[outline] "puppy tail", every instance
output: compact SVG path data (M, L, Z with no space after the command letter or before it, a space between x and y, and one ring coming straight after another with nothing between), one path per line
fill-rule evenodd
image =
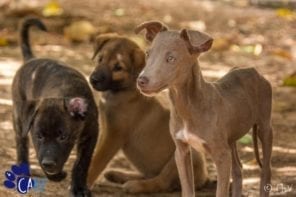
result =
M256 160L260 167L261 169L262 167L262 163L260 159L258 147L257 133L258 127L256 124L253 126L252 138L253 136L254 151Z
M29 30L31 26L35 26L39 28L39 29L43 31L47 31L46 27L39 19L35 18L28 18L26 19L25 19L21 27L20 37L21 43L21 49L24 61L26 62L27 61L34 57L34 56L31 49L29 35Z

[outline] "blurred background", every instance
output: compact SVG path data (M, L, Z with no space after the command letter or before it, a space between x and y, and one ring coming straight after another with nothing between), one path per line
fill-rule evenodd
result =
M212 35L215 41L212 50L201 57L201 69L207 80L214 80L222 76L234 66L248 67L253 66L257 69L273 84L273 114L274 142L272 162L273 171L271 196L296 196L296 67L296 0L163 0L82 0L0 0L0 164L0 183L4 181L4 173L16 161L15 146L11 115L11 84L13 76L22 63L22 58L18 43L19 27L24 17L29 16L35 16L41 18L48 27L48 34L32 28L31 41L34 53L38 57L50 57L61 60L83 72L87 78L94 68L91 58L93 50L92 42L95 36L102 33L115 32L122 35L126 35L135 41L144 49L148 43L143 39L143 35L136 35L132 32L135 26L147 20L160 20L173 29L185 28L204 31ZM244 196L258 196L260 170L254 158L252 140L249 133L239 141L239 152L243 163L244 183ZM98 180L93 192L94 196L133 196L122 193L118 186L109 186L102 177ZM60 183L48 182L44 192L37 194L41 196L66 196L70 179L68 175L67 180ZM124 157L120 151L107 168L118 168L133 171L133 167ZM34 150L31 145L30 156L34 174L44 177L37 163ZM0 184L0 196L17 196L17 192L6 189ZM217 174L209 158L209 167L210 175L214 180ZM180 196L178 192L165 194L141 195L136 196ZM200 191L198 196L214 196L214 191ZM71 154L70 159L67 163L66 170L70 171L75 155Z

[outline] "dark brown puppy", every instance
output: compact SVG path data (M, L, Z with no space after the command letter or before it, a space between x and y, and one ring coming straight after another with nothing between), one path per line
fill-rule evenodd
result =
M66 177L66 173L62 171L64 165L75 143L77 143L77 159L73 167L71 187L71 196L92 196L86 185L87 173L90 161L96 141L98 133L98 126L97 122L98 114L95 102L90 88L84 77L77 71L57 61L49 59L34 58L30 48L28 32L30 26L37 26L40 30L45 30L44 24L37 19L26 19L22 25L21 34L21 47L25 63L17 72L14 78L12 89L14 128L16 132L17 156L18 163L28 163L28 132L30 131L33 143L37 154L38 160L44 172L49 179L55 181L59 181Z
M156 98L148 98L140 94L136 87L136 78L144 66L145 62L145 54L134 42L125 37L111 34L97 36L94 58L96 66L90 77L91 85L97 90L102 92L99 105L100 111L100 118L101 135L91 162L88 179L88 185L92 186L96 179L119 149L122 149L124 153L129 160L138 170L139 174L116 171L109 171L104 176L110 181L122 184L123 189L128 192L135 193L162 192L174 190L179 187L179 180L174 155L175 147L169 132L169 110L163 107ZM193 153L197 187L202 187L208 179L204 154L200 152Z

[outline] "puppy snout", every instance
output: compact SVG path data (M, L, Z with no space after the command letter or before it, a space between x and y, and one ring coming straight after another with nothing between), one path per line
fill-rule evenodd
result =
M53 160L48 158L44 158L41 163L44 168L50 170L54 169L56 167L57 163Z
M140 76L139 78L138 76L137 83L139 87L146 87L149 83L149 79L148 78L144 76Z
M105 75L101 75L97 76L92 75L90 79L91 83L94 84L101 83L105 81L106 80L106 76Z

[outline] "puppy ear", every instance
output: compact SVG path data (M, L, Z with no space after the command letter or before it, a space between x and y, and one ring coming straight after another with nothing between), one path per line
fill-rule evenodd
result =
M213 38L208 35L208 34L197 31L193 31L184 29L182 29L180 33L180 37L184 40L187 46L189 51L191 54L195 54L204 52L208 51L211 47L213 42Z
M92 59L94 59L98 53L108 41L117 36L117 34L113 33L108 33L110 34L105 34L97 36L95 39L94 49L94 53L92 57Z
M158 33L163 31L167 31L168 29L165 25L158 21L147 21L149 22L145 22L139 25L135 28L135 33L137 34L143 30L144 29L146 29L146 34L145 36L148 41L152 42L155 37Z
M65 105L67 110L72 117L77 118L84 119L86 115L88 108L88 104L86 100L86 99L79 97L73 97L75 98L65 99Z
M24 119L22 121L22 134L21 132L22 137L26 137L32 126L37 113L38 109L37 105L38 101L32 100L30 101L26 101L26 102L23 107L22 114L23 112L22 117L24 117Z

